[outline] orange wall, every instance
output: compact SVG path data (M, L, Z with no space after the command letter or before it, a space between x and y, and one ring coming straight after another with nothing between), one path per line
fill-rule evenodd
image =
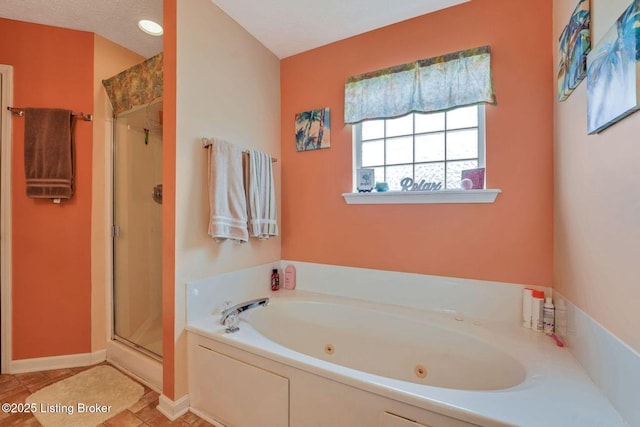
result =
M281 63L282 115L282 197L283 259L548 286L552 284L552 219L553 186L552 109L553 103L551 35L552 2L533 3L523 0L475 0L465 4L403 22L284 59ZM348 76L481 45L491 45L493 77L499 105L486 108L487 188L500 188L503 192L494 204L368 205L347 205L341 195L352 189L352 145L351 128L343 123L344 82ZM296 153L294 137L294 116L297 112L330 106L332 127L330 149Z
M92 123L79 121L75 127L76 147L76 192L71 200L55 206L51 201L28 199L25 194L23 145L24 119L13 118L12 196L13 234L12 262L13 274L12 292L13 360L91 352L91 283L90 268ZM93 108L93 34L9 20L0 19L0 63L14 65L14 105L18 107L52 107L91 112Z

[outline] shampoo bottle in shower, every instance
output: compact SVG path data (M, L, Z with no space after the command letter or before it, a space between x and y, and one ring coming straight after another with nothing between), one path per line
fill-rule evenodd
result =
M291 264L286 267L285 272L285 277L284 288L287 289L295 289L296 285L296 270L294 265Z
M278 291L280 287L280 280L277 268L272 270L271 279L271 290L274 291Z

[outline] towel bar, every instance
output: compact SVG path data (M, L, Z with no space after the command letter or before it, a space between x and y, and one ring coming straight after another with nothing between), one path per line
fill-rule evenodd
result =
M81 112L72 112L72 115L80 118L85 121L92 121L94 115L90 114ZM7 111L8 110L13 114L17 116L22 117L24 116L24 108L7 107Z
M207 138L202 138L202 142L203 148L206 148L212 144L213 142L211 139ZM276 162L278 161L277 158L272 157L272 162ZM249 150L243 150L243 153L249 153Z

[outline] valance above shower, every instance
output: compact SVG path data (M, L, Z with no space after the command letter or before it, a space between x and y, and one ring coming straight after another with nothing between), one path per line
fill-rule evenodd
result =
M112 106L114 116L138 106L149 104L153 100L161 97L163 90L163 53L159 54L150 58L139 64L135 65L124 71L102 82L106 90Z

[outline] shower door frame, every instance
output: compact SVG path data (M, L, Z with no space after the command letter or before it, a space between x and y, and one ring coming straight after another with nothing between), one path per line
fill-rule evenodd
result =
M116 193L117 189L116 180L117 143L116 142L118 116L112 115L111 129L110 172L111 176L110 183L111 187L110 196L110 239L111 244L110 257L110 282L109 315L108 332L111 340L127 346L144 355L162 363L163 357L130 340L116 334L116 316L115 312L116 308L116 241L119 231L116 221ZM131 113L157 102L162 102L162 99L156 99L147 105L135 107L124 113Z
M104 273L104 287L106 308L105 312L106 346L105 344L106 361L124 370L141 382L157 392L161 392L163 387L163 361L149 356L142 351L115 338L113 310L114 311L113 245L114 241L112 233L114 221L113 213L114 207L113 170L115 158L114 153L115 148L114 139L115 119L110 101L105 101L105 141L103 154L104 176L104 226L103 231L105 252L104 257L105 266Z

